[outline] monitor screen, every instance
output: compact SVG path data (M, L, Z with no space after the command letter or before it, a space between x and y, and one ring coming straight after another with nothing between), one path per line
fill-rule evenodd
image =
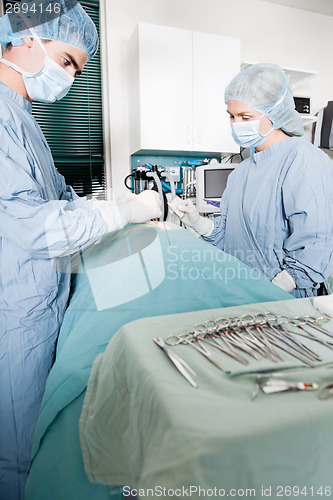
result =
M204 198L207 199L217 198L221 198L226 186L228 175L232 172L233 168L217 168L215 169L208 169L204 171Z

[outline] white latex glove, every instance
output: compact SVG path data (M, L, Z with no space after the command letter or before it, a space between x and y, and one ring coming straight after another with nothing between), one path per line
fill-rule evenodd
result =
M289 293L295 289L296 285L293 279L289 273L285 270L283 270L275 276L271 281L273 283Z
M93 205L93 209L99 210L103 218L107 225L107 231L110 232L121 229L129 223L136 223L145 222L153 218L159 218L161 215L161 202L157 192L149 190L146 190L138 195L131 194L127 197L128 201L123 203L96 200Z
M95 200L92 208L99 211L107 225L107 232L115 231L121 229L129 223L130 215L130 209L127 203L118 203L110 201Z
M116 203L120 204L121 203L125 203L129 201L134 198L135 198L136 195L132 192L128 190L124 192L123 192L121 196L116 199Z
M159 195L156 191L152 190L144 190L143 192L130 199L127 204L130 209L130 216L129 223L138 223L145 222L149 220L161 217L162 213L161 209L162 203L160 199Z
M119 229L121 229L128 224L130 215L130 211L128 203L118 203L111 201L96 200L93 206L93 210L99 210L107 226L107 232L110 233Z
M195 230L199 234L205 236L209 236L212 232L214 228L214 224L212 220L208 218L200 216L198 211L190 199L180 200L182 199L175 197L169 204L170 210L180 217L183 223Z

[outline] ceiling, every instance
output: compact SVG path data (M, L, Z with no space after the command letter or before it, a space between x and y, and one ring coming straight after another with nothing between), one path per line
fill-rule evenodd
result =
M304 10L315 12L321 14L333 16L333 0L265 0L265 1L282 5L299 9Z

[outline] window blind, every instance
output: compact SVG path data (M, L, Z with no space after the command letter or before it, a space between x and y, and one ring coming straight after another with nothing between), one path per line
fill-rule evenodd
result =
M71 185L79 196L92 195L101 199L105 199L106 183L104 153L101 72L100 48L94 58L87 63L81 75L77 77L68 95L63 99L52 104L33 103L33 112L46 138L52 152L56 168L66 178L66 183ZM99 2L95 0L81 0L81 4L94 22L99 33ZM15 3L5 0L4 7L9 3Z

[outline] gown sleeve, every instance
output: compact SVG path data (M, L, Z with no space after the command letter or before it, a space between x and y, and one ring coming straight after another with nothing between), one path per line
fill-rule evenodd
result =
M78 197L72 188L65 185L63 178L58 174L63 184L63 192L59 194L59 199L51 200L45 199L45 187L40 177L35 175L35 166L29 154L21 143L16 143L6 131L5 127L0 128L0 230L1 236L10 240L26 251L28 255L43 259L55 258L70 255L82 248L99 240L107 231L107 226L99 210L92 210L93 201ZM49 168L55 168L50 163Z
M289 229L289 235L284 241L285 256L283 266L293 278L298 288L308 288L311 284L322 283L333 271L332 265L333 259L333 166L327 155L317 149L313 148L303 151L299 151L287 173L282 186L282 203Z

